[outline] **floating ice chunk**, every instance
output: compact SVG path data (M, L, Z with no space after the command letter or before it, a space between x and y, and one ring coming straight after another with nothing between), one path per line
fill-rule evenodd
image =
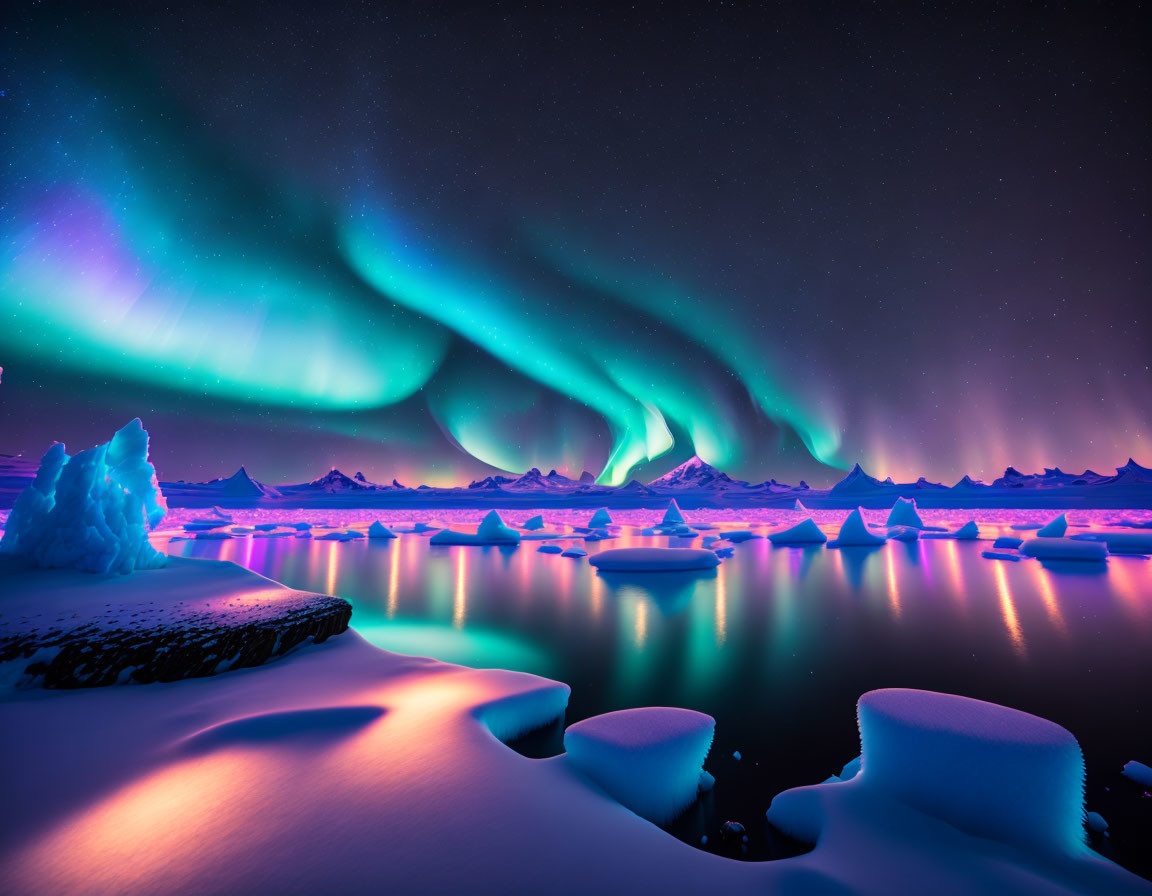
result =
M492 510L483 519L479 525L476 533L462 533L449 529L444 529L434 534L430 540L430 544L439 545L474 545L497 544L519 544L520 534L506 525L497 511Z
M669 503L661 522L661 526L678 525L684 524L685 521L680 509L676 500L672 499Z
M1073 735L1055 723L1023 712L969 698L915 690L893 689L868 692L859 699L858 712L862 749L860 786L880 791L971 834L1042 851L1081 854L1085 838L1082 829L1084 765L1079 745Z
M888 527L897 526L923 528L923 522L918 513L915 499L898 498L892 508L886 522Z
M963 525L950 536L957 540L975 540L979 538L979 529L976 521L970 520Z
M183 524L182 528L186 531L194 532L199 531L209 531L222 528L228 525L228 522L221 520L204 519L202 520L193 520Z
M539 530L544 528L544 522L541 515L536 515L525 521L522 528L531 531Z
M708 792L712 790L715 784L715 777L705 770L702 769L700 773L698 784L698 790L701 792Z
M602 507L594 512L587 525L587 528L592 529L602 528L614 524L607 508Z
M1018 549L1023 542L1024 539L1007 536L1001 536L994 541L992 547L995 549Z
M536 550L540 553L551 554L560 554L562 550L561 546L546 544L541 546Z
M886 540L884 535L873 532L866 524L863 518L861 508L857 508L850 513L845 520L833 544L837 546L869 546L883 544Z
M119 430L108 443L91 448L69 458L62 443L56 443L45 453L33 483L17 497L0 543L0 552L25 556L36 566L70 568L99 573L122 572L163 567L167 558L149 545L147 531L157 525L168 510L159 489L153 465L147 461L148 436L138 417Z
M721 562L715 552L709 550L690 548L666 548L640 547L638 548L622 548L603 551L593 556L589 561L591 565L603 571L652 572L663 571L681 571L707 569L718 566Z
M1088 829L1095 834L1103 834L1107 832L1109 827L1108 822L1097 812L1091 811L1086 813L1086 821Z
M921 529L917 527L909 526L895 526L887 529L886 536L889 540L894 540L904 542L916 541L920 538Z
M363 537L348 531L336 531L317 536L315 540L336 541L344 542L352 540L357 537Z
M1122 771L1123 775L1146 788L1152 789L1152 768L1138 761L1133 760L1126 763Z
M1050 537L1055 538L1063 537L1066 533L1068 525L1065 514L1061 514L1039 529L1036 533L1037 537L1042 537L1046 538Z
M1105 544L1093 541L1081 541L1059 537L1037 537L1025 540L1020 549L1023 555L1040 559L1095 561L1105 561L1109 552Z
M398 537L390 529L377 520L371 524L368 530L368 537L375 539L390 539Z
M576 536L567 535L563 532L559 532L546 530L540 530L536 531L527 531L521 533L521 541L548 541L558 539L574 538Z
M827 536L819 528L812 518L809 518L789 528L767 534L768 540L774 544L808 544L823 543L827 541Z
M736 530L728 532L724 532L723 536L725 540L731 543L736 544L749 540L762 538L764 537L749 530Z
M733 758L737 760L738 761L742 760L742 756L740 752L741 751L734 751L733 754Z
M715 723L712 717L692 710L672 708L640 708L623 710L593 717L569 726L564 733L566 759L575 768L599 785L609 796L648 820L662 824L674 818L695 801L701 782L702 766L712 743Z
M200 531L191 536L196 540L228 540L234 537L231 533L216 531Z
M1088 532L1069 536L1073 540L1101 542L1106 545L1109 553L1116 554L1152 554L1152 533L1147 534L1143 533Z
M588 552L578 547L573 546L562 551L561 556L571 558L582 558L588 556Z
M990 550L986 550L981 553L982 557L986 559L1010 561L1019 561L1021 558L1019 554L1005 551Z

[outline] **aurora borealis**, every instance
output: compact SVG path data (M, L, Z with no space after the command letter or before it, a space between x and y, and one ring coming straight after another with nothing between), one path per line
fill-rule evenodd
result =
M929 19L910 9L821 13L791 6L738 15L700 8L655 16L630 11L417 9L197 6L51 4L18 10L4 26L0 118L5 146L0 217L0 452L39 454L54 437L89 444L127 415L146 415L165 478L205 478L248 464L269 481L301 481L337 464L379 479L438 484L533 466L592 471L611 484L658 475L694 452L736 476L830 482L857 459L882 477L995 475L1007 465L1102 469L1152 454L1152 333L1149 260L1149 64L1127 12L1097 9L1046 15L979 9Z

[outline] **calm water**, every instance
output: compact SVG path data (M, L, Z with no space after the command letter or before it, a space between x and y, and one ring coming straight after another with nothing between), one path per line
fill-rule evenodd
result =
M789 787L821 781L858 753L854 703L863 690L897 686L947 691L1010 705L1053 720L1073 731L1084 748L1088 769L1088 808L1101 812L1112 825L1111 837L1098 846L1135 870L1152 875L1146 844L1152 836L1152 800L1118 773L1126 760L1152 761L1152 562L1138 557L1111 557L1106 568L997 562L980 558L990 542L924 541L869 549L775 548L762 539L745 542L716 570L701 574L599 574L584 561L537 553L535 541L516 548L432 547L424 535L404 534L394 541L327 542L290 537L171 542L172 554L230 559L293 587L342 595L354 604L353 626L370 641L388 649L472 665L519 669L565 681L573 687L567 722L627 706L674 705L705 711L717 719L716 739L707 765L718 784L672 831L692 843L707 833L714 849L719 823L732 817L750 828L749 858L769 857L785 847L767 835L763 814L773 794ZM560 751L560 725L517 746L539 755ZM678 542L628 535L584 547L588 550Z

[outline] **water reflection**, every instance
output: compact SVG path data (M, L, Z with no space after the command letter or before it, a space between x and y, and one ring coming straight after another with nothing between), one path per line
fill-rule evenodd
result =
M432 547L424 535L405 533L387 542L277 538L174 542L172 552L233 560L296 588L339 593L354 603L353 624L364 637L387 649L476 666L513 668L557 678L572 686L569 720L635 705L675 705L706 711L717 718L715 757L739 750L750 760L725 769L727 784L714 794L715 810L747 821L764 815L756 796L827 778L858 751L853 709L860 692L876 687L924 687L1000 702L1058 720L1077 734L1088 756L1101 753L1114 765L1113 744L1147 742L1128 699L1132 682L1152 679L1152 561L1114 556L1101 571L985 560L979 554L989 543L928 540L872 548L776 547L763 539L745 542L716 570L691 573L600 573L584 561L537 553L535 542L511 548ZM668 544L624 529L619 539L585 545L591 553L604 548Z

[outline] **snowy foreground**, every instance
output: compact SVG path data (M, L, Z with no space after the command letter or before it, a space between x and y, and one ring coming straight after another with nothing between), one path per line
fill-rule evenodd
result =
M0 704L0 727L5 733L0 869L6 892L145 894L303 892L476 893L907 893L1149 893L1150 885L1089 851L1082 836L1082 760L1073 737L1054 724L985 703L918 692L875 692L862 703L864 770L849 780L789 791L774 800L768 818L783 829L817 845L809 854L766 863L730 861L686 846L621 803L655 817L689 802L711 734L709 717L679 711L618 713L579 723L567 739L576 758L528 759L499 742L562 716L569 687L527 674L466 668L388 653L348 632L263 667L181 682L72 691L21 691Z

